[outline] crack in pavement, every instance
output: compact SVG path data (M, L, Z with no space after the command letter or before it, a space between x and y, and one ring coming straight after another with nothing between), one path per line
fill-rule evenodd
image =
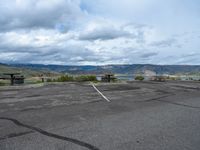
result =
M179 106L190 108L196 109L200 109L200 107L196 106L193 106L179 103L169 101L165 100L159 100L162 98L167 98L171 96L175 95L177 94L171 93L173 94L163 96L156 98L150 99L143 102L147 102L156 101L160 102L167 103Z
M168 98L168 97L176 95L177 94L171 93L173 94L170 94L158 97L150 99L143 101L144 102L158 101L162 98Z
M34 133L34 131L25 131L27 132L13 133L12 133L2 137L0 137L0 141L5 140L11 138L13 138L25 135L32 133Z
M24 124L17 120L12 118L2 117L0 117L0 120L5 120L10 121L17 125L18 126L24 127L30 129L43 135L57 139L58 139L70 142L75 144L86 148L90 150L100 150L100 149L88 143L75 139L67 137L62 136L57 134L51 133L36 127L31 126L26 124Z

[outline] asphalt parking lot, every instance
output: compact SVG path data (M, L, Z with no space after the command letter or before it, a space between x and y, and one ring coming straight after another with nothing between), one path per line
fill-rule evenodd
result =
M110 102L103 98L101 94L96 91L90 83L75 83L51 84L40 86L26 86L0 87L0 150L94 150L200 150L200 82L182 82L178 81L162 82L134 82L109 84L97 84L96 87Z

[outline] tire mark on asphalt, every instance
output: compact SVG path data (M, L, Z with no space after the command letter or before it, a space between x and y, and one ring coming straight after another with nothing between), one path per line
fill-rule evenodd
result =
M5 120L10 121L17 125L18 126L24 127L30 129L39 133L46 136L62 140L70 142L75 144L86 148L90 150L100 150L100 149L88 143L75 139L67 137L66 137L52 133L46 131L39 128L35 127L25 124L24 124L17 120L12 118L2 117L0 117L0 120Z
M0 137L0 141L3 140L10 139L8 138L13 138L25 135L32 133L34 133L34 131L25 131L27 132L16 133L12 133L3 137Z

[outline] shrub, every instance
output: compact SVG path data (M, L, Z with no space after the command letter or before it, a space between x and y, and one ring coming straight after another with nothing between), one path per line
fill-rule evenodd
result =
M57 79L57 82L63 82L74 81L74 80L73 76L65 75L62 76Z
M1 82L0 81L0 86L5 86L5 83Z
M170 77L170 80L176 80L176 78L174 77Z
M63 76L58 77L60 78L54 79L47 79L47 82L63 82L76 81L80 82L89 81L97 81L97 80L96 76L92 75L83 75L75 77L67 75L63 75Z
M96 76L92 75L80 75L82 76L77 76L75 79L75 81L83 82L86 81L97 81L97 80Z
M37 79L36 84L44 83L42 81L38 80Z
M53 82L52 79L47 79L47 82Z
M144 77L142 76L137 76L136 75L135 80L143 81L144 79Z

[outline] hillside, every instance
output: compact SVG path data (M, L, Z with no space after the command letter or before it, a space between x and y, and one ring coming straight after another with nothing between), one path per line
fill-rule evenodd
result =
M3 75L5 73L20 73L26 77L31 77L38 76L42 74L49 76L51 76L56 74L58 73L52 72L54 71L39 69L35 70L28 67L24 67L14 66L10 65L0 64L0 75Z
M41 70L58 72L62 73L79 74L102 74L106 73L125 74L134 74L143 72L147 70L155 72L157 74L193 74L200 73L200 65L196 66L186 65L155 65L143 64L123 65L115 65L95 66L73 66L53 65L44 65L26 64L15 64L9 66L16 67L22 69L22 68L27 69L29 69L37 71L41 71Z

